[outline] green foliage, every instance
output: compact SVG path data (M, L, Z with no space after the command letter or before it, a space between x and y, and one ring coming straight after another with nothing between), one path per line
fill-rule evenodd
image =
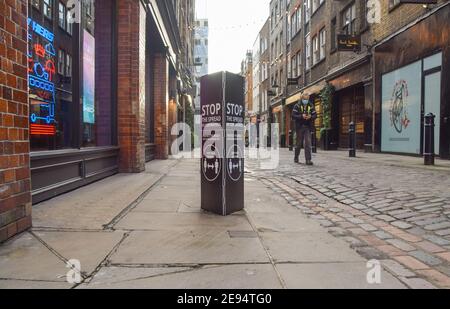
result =
M331 118L333 98L335 91L335 87L327 82L327 84L321 91L319 96L321 99L322 108L323 112L323 126L321 130L321 136L323 133L323 131L331 129Z

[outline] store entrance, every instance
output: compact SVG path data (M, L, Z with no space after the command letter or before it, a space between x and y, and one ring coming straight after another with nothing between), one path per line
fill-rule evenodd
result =
M364 118L365 114L364 105L365 101L364 92L364 86L355 86L343 90L338 93L339 107L339 148L349 148L349 128L350 122L354 122L356 125L356 144L358 149L364 149Z
M435 154L438 155L440 154L441 139L441 73L440 69L434 72L425 73L424 78L424 106L425 116L431 113L436 116L435 121Z

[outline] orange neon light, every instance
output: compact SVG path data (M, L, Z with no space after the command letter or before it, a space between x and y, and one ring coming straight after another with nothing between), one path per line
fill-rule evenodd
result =
M31 124L30 128L31 130L31 135L45 135L52 136L56 134L56 129L54 126L48 125L43 125Z

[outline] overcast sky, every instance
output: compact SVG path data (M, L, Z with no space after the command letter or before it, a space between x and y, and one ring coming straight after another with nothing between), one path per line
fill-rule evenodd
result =
M259 31L264 24L265 19L269 18L269 6L270 0L197 0L197 18L208 18L210 27L209 40L209 69L210 73L224 70L236 73L240 72L240 65L245 56L247 50L252 48Z

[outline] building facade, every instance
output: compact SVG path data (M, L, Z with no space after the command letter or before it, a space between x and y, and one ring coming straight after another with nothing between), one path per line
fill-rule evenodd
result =
M398 1L382 1L382 19L380 24L373 25L373 35L376 42L373 47L374 75L374 108L373 112L374 124L374 144L376 150L389 153L404 153L410 155L422 155L424 151L424 116L430 113L435 114L435 153L442 158L450 158L450 80L450 1L440 1L436 4L427 6L419 5L403 4Z
M182 119L187 105L192 103L195 81L192 74L193 58L194 0L81 0L73 7L63 0L12 0L0 2L0 82L1 141L0 156L0 242L31 226L31 205L119 172L136 173L144 171L146 162L155 158L166 159L169 155L171 125Z
M207 19L197 19L195 23L194 38L194 73L196 81L196 96L195 101L196 109L200 112L200 78L205 75L209 74L209 24Z
M291 1L283 0L272 0L270 4L270 82L272 89L270 104L271 105L270 116L270 123L278 123L280 130L279 141L272 141L276 144L280 144L283 148L286 144L286 122L285 105L287 86L287 53L288 21L287 14Z
M253 84L253 57L252 50L248 50L244 59L241 64L241 75L245 77L244 96L244 100L246 111L246 118L247 122L253 121L250 116L253 112L253 89L254 91Z
M438 1L434 4L414 3L398 0L381 0L377 3L381 10L376 12L377 6L370 7L371 2L364 0L295 0L289 1L273 0L269 7L270 34L269 38L270 56L271 114L268 122L280 124L280 146L290 145L293 140L283 139L292 131L291 111L304 92L310 94L316 106L319 116L316 122L317 137L327 149L348 148L350 123L355 123L357 148L361 150L416 155L422 155L424 151L423 131L425 115L431 112L436 116L435 143L436 154L444 158L450 158L448 82L449 42L447 15L450 1ZM324 95L330 96L331 106L327 112L323 108ZM288 35L286 40L281 39L284 33ZM350 41L353 45L345 46Z
M270 78L270 37L270 20L268 19L264 25L259 33L260 42L260 46L259 51L260 51L259 60L260 73L259 84L260 102L259 111L258 115L261 123L268 124L269 120L270 110L270 99L268 93L271 89Z

